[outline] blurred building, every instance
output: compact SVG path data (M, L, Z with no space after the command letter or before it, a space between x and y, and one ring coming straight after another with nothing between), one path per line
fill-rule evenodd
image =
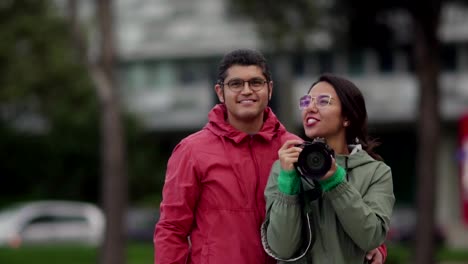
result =
M258 47L259 43L252 24L241 20L234 20L224 9L224 1L209 0L185 1L181 0L159 0L155 1L119 1L118 13L119 29L118 36L120 48L122 92L129 108L142 116L145 123L153 131L198 129L207 121L207 113L215 102L213 90L217 64L223 54L233 49L243 47Z
M237 48L252 48L264 51L270 61L276 60L276 54L256 35L254 23L231 13L226 1L214 0L142 0L138 1L118 0L117 5L117 35L120 54L119 74L122 96L128 109L138 115L149 130L163 140L180 140L173 135L188 133L201 128L207 120L207 113L217 101L213 89L216 77L216 67L223 54ZM416 120L418 113L418 86L408 49L403 47L381 55L369 50L358 50L351 53L339 52L326 47L332 36L322 35L317 41L317 47L302 54L291 56L288 64L293 77L291 87L275 87L275 89L291 89L293 105L321 72L332 72L347 76L359 86L366 97L372 133L384 142L379 151L392 167L398 204L412 204L415 193ZM449 233L467 232L460 222L459 178L456 157L457 147L457 120L468 106L468 10L459 6L448 6L443 9L442 24L439 33L443 41L440 110L443 121L439 159L437 214L439 221L450 228ZM395 27L405 27L405 18L395 16ZM456 246L464 242L451 235L448 242ZM301 127L299 110L295 118L296 127ZM274 81L276 74L286 69L273 68ZM405 40L404 31L401 38Z

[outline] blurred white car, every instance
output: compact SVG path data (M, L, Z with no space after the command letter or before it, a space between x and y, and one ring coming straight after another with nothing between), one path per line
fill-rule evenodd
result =
M78 243L90 245L97 245L102 241L104 232L105 222L105 218L103 212L96 206L90 203L70 201L35 201L16 205L0 211L0 246L18 247L24 244L71 243Z

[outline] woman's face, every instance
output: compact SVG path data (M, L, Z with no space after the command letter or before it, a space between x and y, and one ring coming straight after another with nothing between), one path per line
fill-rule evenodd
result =
M328 141L346 141L345 132L345 128L350 124L342 115L342 110L341 103L332 85L327 82L322 81L314 85L308 95L308 96L301 98L302 114L303 125L306 136L310 138L321 137L325 138Z

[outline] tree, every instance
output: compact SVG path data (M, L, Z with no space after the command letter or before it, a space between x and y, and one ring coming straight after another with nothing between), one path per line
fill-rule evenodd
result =
M4 40L0 45L0 148L0 207L9 205L16 202L40 199L54 199L83 200L94 203L98 202L101 185L99 168L100 164L99 147L99 107L96 90L87 67L86 51L79 47L79 41L71 40L69 16L65 16L63 10L50 1L10 1L0 4L0 39ZM144 128L131 113L125 112L123 118L128 156L129 185L132 202L149 201L150 194L153 202L159 198L154 195L162 188L166 156L162 158L158 140L154 141Z
M84 67L76 62L71 51L67 35L68 29L65 22L55 11L48 1L6 1L0 5L0 49L0 138L1 157L0 171L2 203L10 203L15 201L42 198L58 198L75 199L81 195L90 199L94 198L95 192L93 180L96 174L96 162L93 154L96 153L97 105L90 81L84 73ZM81 137L76 137L77 132Z
M86 41L77 21L77 0L69 0L69 7L73 37L77 50L88 66L88 71L93 80L100 107L101 121L101 158L102 180L102 202L107 221L104 240L100 254L100 264L120 264L126 262L125 227L125 215L127 210L128 196L128 184L124 142L124 134L122 126L121 110L117 86L114 74L116 52L113 28L114 24L112 9L112 0L97 0L97 14L100 37L100 53L97 62L87 61Z
M414 264L435 263L435 210L436 192L435 185L437 169L437 158L440 135L441 120L439 108L439 92L440 56L441 52L439 39L437 33L439 27L441 15L440 9L443 5L453 1L445 1L439 0L423 1L415 0L413 1L359 1L341 2L347 11L350 24L354 29L350 32L365 32L369 36L378 34L378 30L390 26L382 22L382 16L395 11L405 12L410 18L412 29L411 45L413 49L413 58L415 66L417 79L419 80L419 110L417 135L418 139L418 147L416 160L417 192L416 196L417 212L417 222L416 239L414 255ZM365 39L361 34L361 44L374 45L374 47L383 47L382 43L373 43L370 36ZM393 37L385 33L383 42L391 43ZM389 29L383 32L391 32Z
M419 105L418 128L417 177L417 209L418 213L417 228L417 238L415 250L415 263L422 264L434 263L435 242L434 238L435 220L435 199L436 195L435 184L437 168L437 157L440 133L439 92L439 71L440 41L437 35L437 31L439 27L441 6L452 1L432 0L428 1L416 0L411 1L393 0L383 1L356 0L352 1L336 1L334 5L327 10L322 10L322 15L331 10L331 21L338 21L328 29L333 32L340 32L346 35L337 36L338 39L347 39L348 47L371 47L382 53L388 52L393 40L389 21L384 21L385 16L396 11L402 11L409 16L412 27L410 45L413 49L416 76L419 81ZM300 6L294 1L273 2L265 0L256 2L241 1L243 11L258 23L259 28L268 25L267 29L274 28L278 30L295 30L295 27L284 27L284 16L287 23L294 25L311 25L307 22L312 14L308 14L303 10L313 10L314 1L300 1ZM300 32L311 32L321 25L317 24L312 27L300 28ZM275 34L269 34L271 38L283 40Z
M128 183L126 172L125 152L119 98L114 73L115 49L113 31L113 27L114 23L112 9L112 0L98 0L98 12L99 26L102 37L101 42L101 56L99 62L100 69L92 69L95 82L101 107L101 131L103 183L103 187L102 191L104 210L107 218L106 225L105 239L101 253L101 264L122 264L126 262L125 229L125 214L127 209L128 195Z

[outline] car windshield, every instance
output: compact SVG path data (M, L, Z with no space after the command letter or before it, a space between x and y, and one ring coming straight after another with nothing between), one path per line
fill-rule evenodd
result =
M22 204L14 204L16 205L9 206L1 209L0 212L0 221L6 218L10 219L13 215L17 215L19 212L22 206Z
M4 230L8 230L10 229L12 224L16 222L18 217L21 210L21 205L17 204L18 205L10 206L5 208L0 211L0 233L4 233Z

